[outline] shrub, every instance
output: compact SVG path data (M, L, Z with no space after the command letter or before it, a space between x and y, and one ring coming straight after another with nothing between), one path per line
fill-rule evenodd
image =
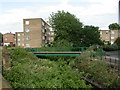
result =
M75 64L77 68L78 68L80 72L84 72L83 71L85 72L87 76L86 77L93 81L94 81L101 85L105 87L118 87L116 88L120 87L120 78L118 78L118 74L110 68L108 67L107 63L106 63L103 61L98 61L92 60L87 56L86 55L88 54L83 54L85 55L81 55L81 56L76 58Z
M103 46L103 50L106 51L114 51L118 50L118 48L117 44L112 44L114 45L109 45Z
M84 80L82 80L83 73L78 73L77 71L73 71L71 67L70 66L65 64L66 63L60 60L56 61L51 61L48 59L41 59L35 58L35 57L31 55L26 53L23 49L15 48L15 49L11 51L11 59L12 57L14 63L11 69L11 70L3 72L4 77L8 80L13 88L91 88L91 86L90 85L86 85Z

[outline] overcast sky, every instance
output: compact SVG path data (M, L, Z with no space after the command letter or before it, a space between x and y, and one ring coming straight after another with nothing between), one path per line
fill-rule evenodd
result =
M58 10L62 10L70 12L70 13L75 15L76 17L80 19L81 22L85 25L92 25L100 27L100 29L108 29L108 25L112 23L118 22L118 1L120 0L0 0L0 32L4 33L11 32L19 32L23 31L23 19L30 18L42 18L46 21L52 12L57 12Z

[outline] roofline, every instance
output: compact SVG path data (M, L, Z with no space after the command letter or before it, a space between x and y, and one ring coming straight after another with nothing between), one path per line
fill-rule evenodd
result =
M43 21L49 26L50 26L44 19L40 18L28 18L26 19L22 19L25 20L30 20L35 19L39 19Z

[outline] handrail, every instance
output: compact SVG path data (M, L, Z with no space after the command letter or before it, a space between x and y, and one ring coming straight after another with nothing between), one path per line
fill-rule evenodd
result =
M78 51L83 52L89 48L90 47L44 47L40 48L25 48L26 51L31 52L36 52L47 51L51 52L60 51L58 52L62 51L60 52L66 52L70 51L74 52Z

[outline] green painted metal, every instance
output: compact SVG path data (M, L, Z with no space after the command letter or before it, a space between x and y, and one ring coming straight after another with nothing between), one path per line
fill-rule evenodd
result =
M104 56L105 54L101 48L91 47L42 47L40 48L25 48L26 51L31 52L32 52L36 55L62 55L66 56L64 55L71 56L76 55L80 55L80 53L82 53L87 50L87 49L91 51L92 49L95 53L93 53L91 52L91 56ZM76 52L81 52L79 53L74 53ZM63 52L64 53L59 53L59 52ZM42 52L44 53L39 53ZM73 53L68 53L71 52ZM47 53L48 52L50 53Z
M75 51L83 52L87 49L89 48L87 47L44 47L40 48L25 48L26 51L31 52L77 52Z
M55 56L53 55L58 56L76 56L77 55L77 56L81 54L53 54L54 53L50 54L51 53L47 54L43 54L39 53L41 54L35 54L33 55L42 56Z
M25 48L26 51L28 51L28 52L33 52L36 55L42 56L42 55L59 55L59 56L62 55L62 56L65 56L66 55L66 56L75 56L75 55L80 55L81 52L83 52L88 49L88 47L42 47L42 48ZM64 53L64 52L73 52L73 53ZM36 52L44 52L44 53L36 53ZM74 53L74 52L80 52L80 53ZM53 53L53 52L58 52L58 53ZM45 53L45 52L49 52L49 53ZM59 52L63 52L63 53L59 53ZM51 53L50 52L51 52Z

